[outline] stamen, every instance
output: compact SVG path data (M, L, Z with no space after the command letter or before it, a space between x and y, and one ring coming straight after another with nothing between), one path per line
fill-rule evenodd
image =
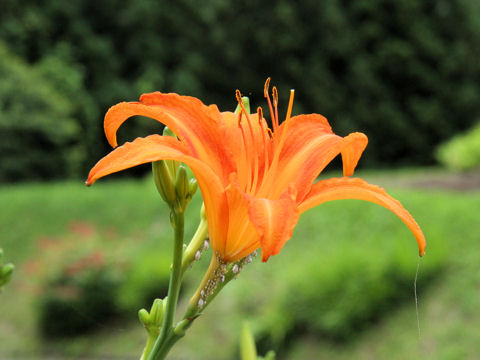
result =
M236 93L236 97L239 104L242 110L241 112L245 113L250 132L251 138L251 144L253 148L249 149L246 137L242 127L240 123L241 121L241 117L239 124L242 130L242 135L244 139L244 143L246 150L245 152L248 153L247 159L252 159L251 151L253 151L254 166L253 173L252 170L251 161L247 161L248 166L249 170L249 174L252 175L249 180L249 184L247 184L246 190L251 191L254 186L256 187L257 180L258 174L258 152L256 148L257 146L251 121L248 113L245 108L243 100L240 92L237 88Z
M283 126L278 143L274 138L274 149L272 161L269 168L267 173L264 177L261 187L257 195L261 197L263 193L270 186L270 182L274 181L273 177L274 177L277 169L281 152L286 139L287 128L291 117L291 113L293 108L294 90L291 88L289 102L285 121L285 125ZM273 97L275 109L276 113L278 110L278 92L275 86L272 90Z
M238 126L241 132L243 145L244 145L244 151L241 153L243 154L242 159L243 163L239 170L239 174L239 178L240 184L247 184L249 180L248 179L250 171L250 164L248 158L248 148L247 141L244 129L241 123L243 113L243 109L240 109L239 115L238 118ZM240 171L242 169L244 170Z
M266 131L263 126L263 109L260 107L258 107L257 110L258 117L261 130L264 149L264 168L263 175L262 179L264 179L269 166L269 150L267 146ZM267 130L270 131L270 130L267 125Z
M276 87L275 85L272 89L273 106L274 106L275 113L275 117L276 127L274 130L275 131L279 126L278 107L278 92Z
M264 87L264 97L267 98L268 96L269 85L271 80L271 79L272 78L268 77L265 82Z
M259 121L260 125L261 123L261 119L263 119L263 109L260 107L257 108L257 113Z
M285 121L286 123L290 120L293 106L294 96L295 90L293 89L290 90L290 95L288 107Z
M269 94L269 86L271 78L269 77L268 77L265 83L264 90L264 96L267 100L269 108L271 119L272 127L275 131L275 117L272 105Z

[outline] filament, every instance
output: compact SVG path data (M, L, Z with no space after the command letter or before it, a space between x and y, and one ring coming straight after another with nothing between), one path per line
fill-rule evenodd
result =
M246 190L252 191L252 189L257 182L259 164L258 163L258 151L256 151L257 143L256 145L254 133L251 121L248 113L245 108L241 94L241 93L237 88L236 93L236 97L239 104L246 117L250 133L251 145L252 146L248 146L247 141L245 134L241 125L241 116L239 121L239 125L241 128L245 146L247 155L248 173L252 176L247 176L247 184ZM252 170L251 158L253 157L253 168ZM250 147L255 147L252 149L247 149Z
M276 124L275 116L270 98L269 93L269 87L271 78L269 77L268 77L265 83L264 90L264 96L267 100L269 108L271 118L272 126L275 132L276 127L275 122Z

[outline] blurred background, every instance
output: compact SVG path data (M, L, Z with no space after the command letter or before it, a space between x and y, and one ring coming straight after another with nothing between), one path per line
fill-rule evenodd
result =
M427 359L474 359L479 350L480 254L478 247L480 196L480 3L475 0L356 0L240 2L179 0L175 1L91 0L67 2L54 0L1 0L0 23L0 241L6 259L17 266L12 282L0 295L0 358L138 358L146 339L135 312L165 294L168 281L170 238L168 211L155 192L148 165L116 175L88 189L82 185L89 169L110 150L103 134L103 116L109 107L121 101L135 101L142 93L156 91L193 95L226 111L235 109L235 88L250 98L253 106L264 106L263 83L268 76L279 89L281 115L285 110L289 88L296 88L294 114L317 112L327 117L337 135L360 131L368 135L370 142L359 165L359 176L384 187L407 207L425 231L428 243L427 255L421 262L418 282L420 334L417 325L413 287L417 265L415 241L396 216L374 205L351 201L328 204L305 214L286 248L266 264L252 263L194 326L172 355L172 359L236 359L242 319L249 318L261 353L274 348L282 359L402 359L420 356ZM119 131L120 142L162 130L153 120L138 119L127 122ZM191 206L189 234L193 232L201 200L198 196ZM201 270L191 273L183 292L187 301ZM325 176L339 175L334 165ZM204 258L194 269L206 266Z

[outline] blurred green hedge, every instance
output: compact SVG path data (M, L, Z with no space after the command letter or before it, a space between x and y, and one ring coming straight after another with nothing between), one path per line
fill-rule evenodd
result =
M32 67L10 53L4 44L0 43L0 139L0 181L11 181L24 178L37 179L60 178L72 175L78 175L78 165L85 155L81 147L81 133L77 123L73 117L73 100L64 96L63 92L56 88L50 79L42 74L40 68Z
M439 161L445 166L454 170L463 170L463 171L475 169L480 167L480 122L478 124L466 132L455 136L438 147L436 154Z
M195 0L163 1L151 0L139 1L127 0L61 2L50 0L4 0L0 14L0 36L14 54L26 63L17 69L26 79L13 100L20 113L12 115L2 107L2 117L16 123L15 116L30 125L34 116L45 116L55 126L50 128L56 138L51 147L22 138L23 134L8 134L18 145L10 153L12 158L29 144L32 159L17 162L20 170L28 164L39 164L28 173L15 172L15 180L52 176L49 164L44 171L41 156L34 151L46 151L57 166L58 176L72 173L64 167L66 157L85 173L108 149L102 133L101 117L108 107L120 101L138 99L139 94L155 90L179 92L199 97L208 103L218 103L222 109L233 109L235 104L234 91L236 87L252 98L254 106L263 104L263 82L268 75L280 89L281 105L285 108L289 89L294 86L297 91L294 113L317 112L330 118L335 131L343 135L351 131L364 131L369 137L370 143L362 164L391 166L409 164L429 164L434 162L434 148L453 134L468 128L480 115L480 63L474 49L480 48L480 6L477 0L368 0L350 1L338 0L293 2L285 0L258 3L252 0L231 3L212 1L200 4ZM153 122L128 122L120 132L121 141L155 130ZM79 139L82 147L72 155L59 154L59 149ZM34 80L30 75L29 66L50 69ZM42 99L25 107L25 97ZM9 74L2 76L2 82L17 83ZM0 174L0 179L12 179L12 175ZM12 93L5 86L2 95Z

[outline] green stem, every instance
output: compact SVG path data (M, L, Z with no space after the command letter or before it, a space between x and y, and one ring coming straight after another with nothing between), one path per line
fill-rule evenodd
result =
M173 212L174 222L174 229L175 235L174 239L173 260L170 278L167 304L165 313L160 334L156 341L152 350L148 358L150 360L157 360L164 359L168 351L163 353L159 352L163 345L173 333L173 323L181 284L184 230L184 212Z
M206 272L202 281L195 293L190 300L189 305L185 314L184 319L195 318L200 312L202 308L198 304L201 296L201 292L205 287L208 281L214 277L215 273L219 266L219 262L217 260L216 256L214 255L211 260L209 267ZM202 307L204 308L206 304Z
M148 337L146 345L141 358L139 359L142 360L146 360L148 356L151 352L154 346L156 340L158 336L153 336L152 334L148 333Z
M200 250L203 246L204 242L207 237L208 233L208 224L205 218L201 218L201 220L195 233L191 241L185 250L184 255L182 261L182 276L190 265L195 259L196 252Z

